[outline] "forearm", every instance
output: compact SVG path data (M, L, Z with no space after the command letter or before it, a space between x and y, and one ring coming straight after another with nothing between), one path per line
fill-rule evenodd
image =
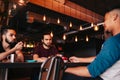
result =
M38 54L34 54L33 57L33 59L37 61L38 62L43 62L48 58L46 57L39 57Z
M83 58L79 58L80 63L81 62L90 63L97 57L95 56L91 57Z
M24 56L22 52L23 51L16 51L17 56L16 57L16 62L24 62Z
M8 56L9 54L14 53L16 49L14 48L11 49L5 52L0 53L0 60L2 60Z
M47 60L49 58L45 57L41 57L33 60L36 60L38 62L43 62Z
M65 72L73 74L79 76L87 77L91 77L91 76L87 68L87 67L82 66L80 67L68 68L65 70Z

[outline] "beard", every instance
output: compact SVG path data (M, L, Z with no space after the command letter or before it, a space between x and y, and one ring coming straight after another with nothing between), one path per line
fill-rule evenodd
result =
M45 46L50 48L51 46L51 44L47 45L47 44L43 42L43 46L44 44Z
M5 41L9 44L11 44L15 42L10 42L6 37Z
M10 42L6 37L5 41L10 45L10 48L13 48L16 44L17 42L15 40Z

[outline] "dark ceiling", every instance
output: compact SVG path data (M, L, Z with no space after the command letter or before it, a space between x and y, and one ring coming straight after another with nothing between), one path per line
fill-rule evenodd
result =
M27 23L27 11L31 11L36 13L44 15L43 14L43 12L46 12L48 16L53 17L51 18L55 18L60 17L64 22L69 23L69 19L70 20L77 26L79 26L79 24L87 26L90 26L87 24L91 24L90 23L80 20L74 18L69 16L58 13L44 8L30 3L29 3L25 6L23 6L18 9L14 14L13 12L13 18L10 19L10 21L9 25L14 26L16 26L17 31L22 34L24 35L22 36L27 36L29 38L33 40L39 40L40 36L43 32L48 31L53 31L54 35L60 38L62 38L62 35L67 32L73 31L76 29L72 28L67 28L66 30L65 26L63 26L51 23L52 22L41 22L37 21L37 20L32 23ZM77 4L82 6L99 14L103 16L104 16L105 13L109 8L120 4L120 0L68 0L70 1ZM87 35L91 36L92 34L92 36L96 34L103 34L103 29L101 26L99 31L97 31L97 32L92 29L80 32L73 34L72 34L73 36L76 35L82 36ZM32 36L36 37L34 38L30 37Z
M70 0L70 1L82 6L97 13L104 16L105 12L111 8L116 7L114 6L119 6L120 4L120 0Z

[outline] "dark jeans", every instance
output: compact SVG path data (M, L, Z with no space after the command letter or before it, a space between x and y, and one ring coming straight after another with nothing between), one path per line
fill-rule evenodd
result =
M94 78L88 77L82 77L71 74L67 73L64 73L63 78L62 80L104 80L99 77Z

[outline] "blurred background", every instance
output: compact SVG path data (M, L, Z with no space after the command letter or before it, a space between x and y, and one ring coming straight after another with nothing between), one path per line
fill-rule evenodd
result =
M24 43L24 48L23 50L24 54L28 55L32 55L34 47L39 44L41 38L41 34L45 32L50 32L53 37L53 42L56 46L58 48L59 52L65 56L69 57L73 55L83 57L92 56L97 55L105 38L104 37L104 32L103 27L104 15L106 11L115 6L120 4L120 0L103 0L105 1L99 0L0 0L0 29L6 25L7 25L11 26L15 28L18 34L17 36L18 41L23 41Z

